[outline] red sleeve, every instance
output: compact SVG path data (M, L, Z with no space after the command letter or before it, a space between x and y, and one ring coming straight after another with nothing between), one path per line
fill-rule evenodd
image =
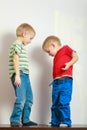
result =
M66 48L66 53L67 55L72 57L72 54L74 50L70 47L67 45Z

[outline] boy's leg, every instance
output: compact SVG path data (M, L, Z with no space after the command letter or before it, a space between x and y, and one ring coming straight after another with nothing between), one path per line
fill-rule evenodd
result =
M26 93L25 80L24 74L21 72L20 71L21 85L19 86L15 86L14 84L15 74L12 78L12 83L14 87L16 99L14 105L13 111L11 117L10 118L10 122L13 123L20 123L22 115L22 113L25 101L26 97Z
M60 112L61 116L61 123L64 124L68 124L66 125L70 127L71 125L71 116L70 118L71 114L70 109L70 104L72 93L72 79L71 78L67 78L63 80L62 85L61 91L60 94L59 102L58 111Z
M23 111L22 116L22 120L23 126L31 126L36 125L38 124L30 120L31 106L32 108L33 100L33 95L31 87L30 80L28 75L26 75L26 89L27 87L26 92L26 99Z
M33 95L31 87L31 84L29 79L29 75L26 75L26 99L23 111L22 118L22 122L25 123L29 122L30 121L30 117L31 109L33 102Z
M51 125L55 127L58 126L59 126L60 122L61 124L60 116L61 116L59 112L58 111L57 107L59 102L59 89L58 82L57 81L59 80L54 80L56 81L53 81L52 95L52 101L51 114Z

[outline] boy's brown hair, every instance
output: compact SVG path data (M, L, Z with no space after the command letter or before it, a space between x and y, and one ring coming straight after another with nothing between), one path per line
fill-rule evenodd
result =
M31 25L26 23L23 23L17 27L16 32L16 36L19 37L23 36L23 32L28 31L29 32L33 32L35 36L36 33L34 29Z
M58 37L54 36L48 36L44 41L42 46L43 50L44 50L51 45L51 43L55 42L56 43L59 45L61 45L60 39Z

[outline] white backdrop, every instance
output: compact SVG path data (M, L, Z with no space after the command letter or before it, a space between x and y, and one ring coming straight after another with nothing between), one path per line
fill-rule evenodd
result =
M15 39L16 38L15 34L15 30L18 25L24 22L26 22L32 25L35 29L37 33L36 37L35 38L32 42L33 43L29 45L25 48L28 50L29 58L30 76L34 97L34 103L32 108L31 119L41 124L47 124L50 122L50 118L51 114L50 115L51 99L51 87L49 87L49 83L51 82L52 78L51 74L52 70L52 58L50 57L42 51L42 44L44 39L49 35L56 35L61 39L62 43L63 44L67 44L69 45L76 50L79 56L79 61L75 64L74 69L74 77L73 92L73 96L71 104L72 118L73 124L83 125L87 124L87 103L86 99L87 91L86 79L87 69L86 71L87 63L86 59L87 53L87 28L86 30L87 24L87 13L86 15L87 9L87 0L14 0L16 1L10 0L0 0L0 124L9 124L9 118L12 111L13 105L15 98L13 89L9 78L8 69L8 64L9 50L10 46Z

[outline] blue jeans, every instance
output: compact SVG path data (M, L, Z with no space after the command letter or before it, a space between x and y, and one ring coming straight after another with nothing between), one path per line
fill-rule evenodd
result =
M59 125L60 124L68 124L66 125L71 126L71 122L70 111L70 104L72 93L72 80L74 79L70 78L66 77L68 78L61 79L57 79L53 81L52 96L52 100L51 115L52 113L51 120L51 124L55 126Z
M21 71L20 70L21 85L18 87L14 85L15 75L15 74L13 75L11 79L13 87L14 87L16 99L15 100L14 106L12 114L10 118L10 122L12 122L21 123L19 122L25 123L29 122L30 119L31 107L33 103L33 96L30 82L29 77L29 75L24 73Z

